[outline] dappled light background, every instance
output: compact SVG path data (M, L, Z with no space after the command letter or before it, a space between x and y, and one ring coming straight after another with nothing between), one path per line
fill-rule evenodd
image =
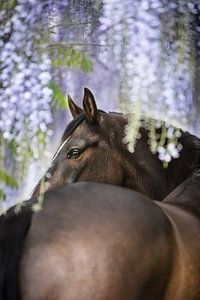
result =
M8 206L17 201L26 199L39 178L46 168L59 142L60 137L70 117L65 99L68 93L78 103L82 106L83 86L89 87L94 94L99 108L109 111L122 111L128 115L129 123L125 131L126 135L125 139L130 151L134 151L133 137L138 138L137 131L142 116L166 121L200 136L200 92L199 60L200 52L200 0L127 0L61 1L17 0L1 4L0 45L0 128L1 140L0 167L1 193L2 199L7 196L3 206ZM177 158L182 146L174 142L180 133L169 125L165 135L170 141L166 147L154 139L153 151L157 152L161 160L168 162L173 158ZM156 126L162 126L162 122L157 122Z

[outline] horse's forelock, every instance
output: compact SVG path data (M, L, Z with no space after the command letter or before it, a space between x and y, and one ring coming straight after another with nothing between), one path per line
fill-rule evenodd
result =
M71 136L74 131L80 124L84 120L85 120L86 117L84 113L83 113L79 115L68 124L61 139L61 144L63 144L68 137Z
M70 136L71 136L74 131L82 122L82 121L86 119L86 116L84 112L80 114L68 124L61 139L61 143L62 145L64 141ZM98 110L98 112L105 114L106 114L106 112L102 110Z

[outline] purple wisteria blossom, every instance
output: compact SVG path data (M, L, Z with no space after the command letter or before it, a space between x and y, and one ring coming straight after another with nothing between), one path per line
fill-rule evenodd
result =
M18 0L15 6L10 11L6 10L6 2L5 8L0 11L0 17L3 21L0 25L0 123L1 155L0 168L11 174L11 176L16 178L19 184L24 181L28 166L31 164L31 160L47 160L48 152L44 150L49 142L49 138L52 133L50 126L52 119L51 107L52 91L49 87L49 83L52 79L52 72L51 61L49 57L49 53L42 48L43 43L43 29L42 25L46 22L48 13L54 5L54 0L41 1L37 0ZM5 186L0 181L0 188L2 187L8 196L10 192L10 188ZM61 6L63 2L68 3L60 0L56 3ZM14 147L14 153L7 150ZM42 169L41 165L37 167ZM15 190L15 199L17 194Z
M3 134L3 138L7 141L15 140L20 145L28 133L28 138L33 138L40 127L42 132L48 132L47 127L42 124L48 125L51 121L50 103L51 99L51 91L48 87L48 84L51 79L51 75L50 71L51 63L46 53L39 54L35 46L39 41L40 36L36 25L43 8L41 1L27 0L29 1L19 1L15 8L12 18L7 21L5 25L0 28L1 45L0 56L0 65L2 70L0 76L0 80L2 83L2 87L0 90L0 130ZM8 41L3 42L4 35L10 31L12 32Z
M40 17L44 8L44 3L36 0L17 1L17 3L10 18L6 17L6 11L1 11L1 16L6 18L6 22L0 26L0 69L1 67L0 80L1 84L0 91L0 123L1 145L4 144L5 149L15 141L15 157L10 158L12 162L16 161L14 170L13 164L4 157L4 162L0 164L8 171L12 172L12 176L16 176L23 181L23 177L27 171L20 166L29 162L29 154L30 151L33 159L38 159L42 152L51 132L49 126L52 120L50 107L52 92L48 86L51 79L51 62L46 52L38 52L38 46L41 38L39 29ZM10 34L9 39L5 38L6 34ZM5 151L5 155L10 155Z
M200 5L198 0L184 1L137 0L133 1L131 0L119 1L103 0L103 14L100 20L101 24L100 28L102 32L99 38L101 43L111 45L99 53L99 57L106 65L111 67L115 66L115 70L119 79L119 84L121 107L123 112L127 113L129 120L129 124L126 129L126 135L125 142L129 142L129 150L134 152L134 144L133 139L138 137L137 130L140 125L139 120L142 115L152 118L165 120L169 123L198 134L200 127L200 121L195 104L200 102L198 93L195 93L195 66L197 58L195 52L196 42L194 34L191 30L191 24L196 24L194 19L197 18L199 21ZM182 146L174 144L175 148L172 142L177 140L177 131L170 138L166 136L170 143L165 147L160 145L159 140L155 146L161 160L169 162L172 157L176 158ZM195 33L198 33L198 25L194 29ZM130 110L134 115L134 121L132 113L130 116Z

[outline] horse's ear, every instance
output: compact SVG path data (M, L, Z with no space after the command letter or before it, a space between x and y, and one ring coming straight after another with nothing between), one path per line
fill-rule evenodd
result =
M97 119L97 114L98 112L96 104L94 97L92 93L88 88L84 88L84 92L83 105L87 120L91 123L95 123Z
M70 111L74 119L76 117L83 112L83 109L78 106L75 104L69 94L68 97L68 103Z

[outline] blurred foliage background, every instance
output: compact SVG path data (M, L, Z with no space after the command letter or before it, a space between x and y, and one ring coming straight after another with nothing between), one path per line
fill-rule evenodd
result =
M154 137L154 127L149 121L151 151L157 152L162 161L169 163L171 159L177 157L181 147L176 142L180 132L172 128L171 124L187 130L199 136L200 122L200 92L199 60L200 52L200 0L127 0L123 1L113 0L9 0L0 0L0 197L3 210L14 203L27 198L38 179L44 171L58 145L60 137L69 119L66 97L68 93L81 105L83 94L83 87L87 86L93 91L99 107L105 110L123 111L127 115L129 122L125 130L125 140L128 144L129 150L133 151L141 116L151 119L161 119L167 121L167 128L161 120L155 125L163 127L161 137Z

